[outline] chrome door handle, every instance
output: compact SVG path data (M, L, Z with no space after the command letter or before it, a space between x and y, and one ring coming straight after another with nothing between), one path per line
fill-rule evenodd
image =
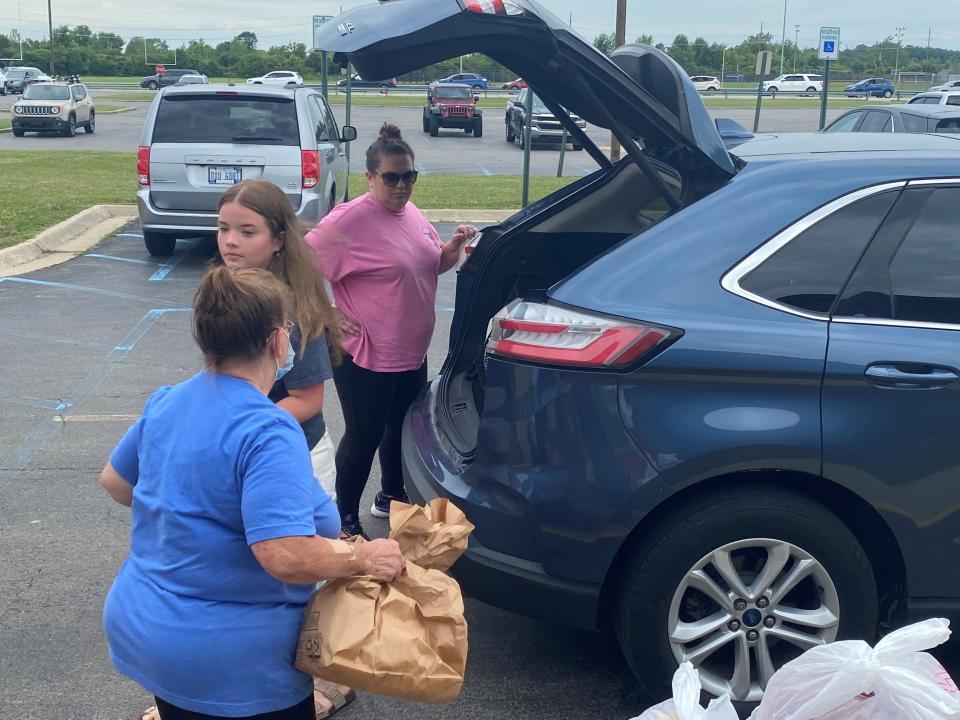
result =
M922 388L933 388L944 387L960 380L960 376L954 369L925 365L890 363L870 365L865 372L866 379L879 386L899 389Z

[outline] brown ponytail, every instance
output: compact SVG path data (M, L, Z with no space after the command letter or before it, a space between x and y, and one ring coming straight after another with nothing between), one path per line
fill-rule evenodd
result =
M249 361L257 358L264 350L273 332L284 325L293 315L293 300L288 286L267 270L255 269L228 270L225 266L212 266L203 277L194 298L193 336L204 355L208 367L216 371L229 361Z
M402 137L400 129L395 125L385 122L380 129L378 139L369 146L366 153L366 167L369 172L374 172L379 168L381 156L409 156L412 163L414 159L414 153L411 147Z

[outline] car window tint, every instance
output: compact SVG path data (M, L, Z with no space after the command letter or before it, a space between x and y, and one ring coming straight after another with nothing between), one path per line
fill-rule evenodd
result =
M827 313L896 196L896 192L884 192L848 205L825 218L793 239L742 280L740 284L745 290L775 302L812 313Z
M858 129L858 132L886 132L890 123L890 117L889 113L881 111L869 111Z
M826 128L825 132L852 132L863 115L862 111L856 111L842 117Z
M957 232L956 209L960 200L960 188L941 188L932 193L890 264L890 278L893 295L893 318L900 320L960 324L960 239Z
M956 95L954 96L948 96L946 100L946 105L956 105L960 106L960 95Z
M248 141L268 145L299 145L299 130L295 105L291 98L269 98L236 96L190 95L167 96L161 100L154 126L153 143L227 143Z
M939 121L936 127L936 132L941 132L956 133L960 132L960 118L950 118Z
M927 118L909 113L901 113L901 118L906 132L926 132L928 128Z

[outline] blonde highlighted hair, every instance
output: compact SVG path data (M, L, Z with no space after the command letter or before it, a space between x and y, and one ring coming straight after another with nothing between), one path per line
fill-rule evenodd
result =
M334 321L332 304L327 294L317 258L304 239L308 228L299 221L290 202L281 189L271 182L261 179L244 180L230 188L220 198L218 209L229 203L237 203L263 217L274 238L279 241L279 248L274 254L267 269L289 286L292 291L296 305L296 320L300 330L302 356L309 341L326 333L332 359L337 363L341 357L341 335Z

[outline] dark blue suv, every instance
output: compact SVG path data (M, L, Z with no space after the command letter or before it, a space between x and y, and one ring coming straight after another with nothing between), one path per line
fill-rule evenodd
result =
M878 97L889 98L893 96L895 89L893 82L885 78L868 78L856 83L845 87L843 92L849 97Z
M418 501L447 496L477 525L468 550L454 570L466 593L485 602L570 626L613 630L640 683L654 696L663 693L678 662L694 662L708 691L755 703L775 669L809 648L842 637L869 638L912 617L955 614L960 598L960 481L960 325L960 254L956 210L960 203L960 139L933 135L802 135L752 140L729 154L683 69L653 47L625 46L608 59L533 0L494 2L407 0L351 10L337 21L356 29L342 36L329 23L322 44L369 76L409 70L463 52L463 38L524 78L601 168L484 232L460 270L447 361L407 414L403 442L407 489ZM612 165L564 110L615 132L628 156Z

